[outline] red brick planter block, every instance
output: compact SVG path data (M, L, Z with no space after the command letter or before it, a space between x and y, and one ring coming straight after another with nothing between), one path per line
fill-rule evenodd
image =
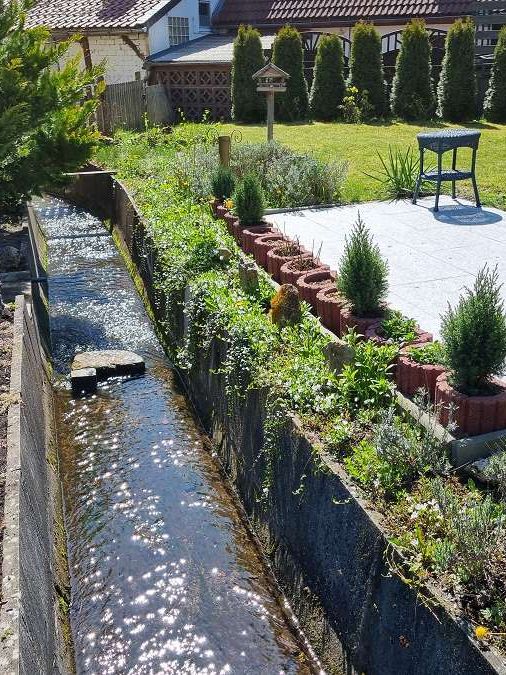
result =
M280 281L280 271L282 266L287 262L299 260L304 255L310 255L303 248L299 247L297 252L290 254L286 254L286 244L291 242L286 242L272 249L267 253L267 270L272 277L277 281Z
M341 309L346 306L346 300L340 294L335 284L324 288L318 292L316 300L316 311L323 325L333 332L339 337L341 336Z
M284 237L281 233L269 233L256 238L253 243L253 254L258 265L267 270L267 254L270 249L279 245L279 242L283 241Z
M223 217L225 221L227 228L228 232L232 235L234 234L234 226L238 221L238 220L237 216L232 213L228 211L227 211Z
M289 260L282 265L280 269L280 284L289 284L296 285L297 280L306 273L323 267L319 261L314 259L310 253L305 253L293 260ZM297 267L303 260L305 264L305 269L298 269Z
M228 213L227 209L223 204L219 203L215 205L215 215L219 218L225 219L224 218L227 213Z
M506 428L506 387L498 381L494 382L499 392L488 396L469 396L458 391L448 381L449 373L443 373L437 379L435 391L436 406L441 406L439 417L441 423L446 426L449 421L449 414L448 405L454 405L453 419L460 431L470 436L488 433Z
M344 335L352 328L360 335L365 337L370 329L377 327L382 319L381 317L358 317L353 314L351 308L348 306L344 306L341 311L341 334Z
M367 339L370 339L379 344L384 344L390 341L381 334L381 320L379 323L370 327L366 332ZM421 345L433 341L433 335L424 331L417 326L416 331L417 336L416 339L408 343L404 343L404 345L413 344Z
M266 223L256 226L250 226L242 230L241 238L242 240L242 248L245 253L252 254L253 252L253 242L259 237L268 234L281 234L277 228Z
M396 383L400 392L408 396L412 396L421 388L427 390L431 401L435 400L436 379L445 372L445 368L440 365L424 364L418 363L410 358L408 348L404 348L401 352L397 361L396 374ZM419 347L427 343L409 345L412 347Z
M335 273L330 271L328 268L321 268L316 270L308 272L300 277L298 279L296 284L301 298L307 302L316 310L316 302L317 294L324 288L335 285Z

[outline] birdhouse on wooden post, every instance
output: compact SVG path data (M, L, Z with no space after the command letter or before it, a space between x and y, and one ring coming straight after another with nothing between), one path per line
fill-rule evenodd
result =
M267 98L267 115L268 141L273 141L274 110L274 98L276 93L281 93L286 92L287 86L287 82L290 75L272 63L269 63L252 76L257 83L257 91L261 93L265 93Z

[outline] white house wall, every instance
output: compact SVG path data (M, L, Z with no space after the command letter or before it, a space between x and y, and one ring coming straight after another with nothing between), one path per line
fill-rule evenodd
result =
M147 75L143 68L143 60L139 58L131 46L125 43L120 34L112 35L88 35L89 46L92 64L98 65L105 60L105 80L107 84L113 84L132 81L140 74L141 80ZM148 56L148 41L146 33L127 33L129 38L144 56ZM81 44L77 43L72 45L66 57L66 59L79 55L82 69L85 67Z
M207 34L210 32L209 28L200 29L199 21L198 0L181 0L175 7L161 17L157 22L150 26L149 31L149 52L153 54L167 49L172 45L169 45L168 32L168 16L189 18L189 25L190 41ZM211 16L221 0L210 0L210 6Z

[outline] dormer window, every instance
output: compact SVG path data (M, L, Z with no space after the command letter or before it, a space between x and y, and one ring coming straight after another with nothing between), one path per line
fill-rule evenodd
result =
M199 22L200 28L206 28L210 27L211 17L210 2L200 1L199 4Z
M187 17L174 17L168 16L168 23L169 43L170 47L189 41L190 37L189 20Z

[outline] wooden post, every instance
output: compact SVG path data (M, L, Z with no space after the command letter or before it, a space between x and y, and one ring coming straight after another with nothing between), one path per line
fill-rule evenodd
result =
M220 162L221 166L230 167L231 149L231 137L227 135L219 136L218 139L219 152Z
M268 142L273 141L274 115L275 106L274 108L275 101L275 96L274 91L267 92L267 138Z

